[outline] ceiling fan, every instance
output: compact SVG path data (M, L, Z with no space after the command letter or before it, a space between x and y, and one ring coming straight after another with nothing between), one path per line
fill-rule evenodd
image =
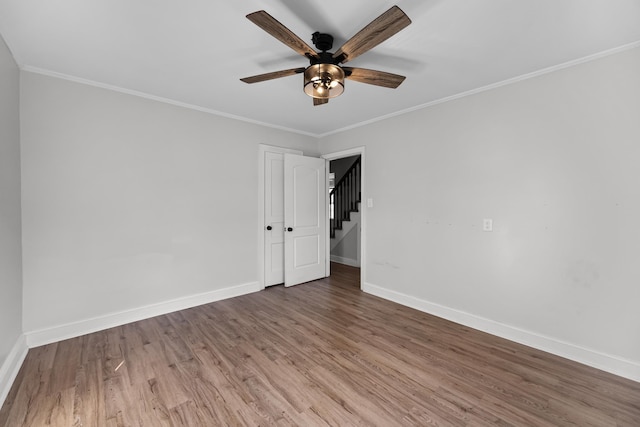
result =
M329 52L333 46L333 37L329 34L315 32L312 36L312 41L318 51L312 48L281 23L263 10L246 15L248 19L268 33L310 61L310 66L277 71L239 79L246 83L255 83L298 74L304 74L304 92L312 97L314 106L326 104L329 99L344 93L344 78L364 83L390 88L396 88L405 80L404 76L381 71L350 67L345 67L341 65L368 51L389 38L410 24L412 20L397 6L393 6L362 29L333 53Z

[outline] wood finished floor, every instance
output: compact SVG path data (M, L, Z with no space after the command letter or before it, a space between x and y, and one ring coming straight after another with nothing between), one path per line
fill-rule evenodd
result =
M362 293L357 287L359 270L335 264L331 278L290 288L274 287L257 293L218 302L31 349L0 413L0 426L264 426L271 425L322 426L468 425L565 426L640 426L640 384L477 331Z

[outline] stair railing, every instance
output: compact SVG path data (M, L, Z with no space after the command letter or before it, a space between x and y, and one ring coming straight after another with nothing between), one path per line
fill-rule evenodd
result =
M350 220L350 212L358 212L358 204L361 200L361 157L358 158L339 181L335 185L333 189L329 192L330 203L333 207L333 217L330 222L330 236L335 238L335 229L342 229L342 222Z

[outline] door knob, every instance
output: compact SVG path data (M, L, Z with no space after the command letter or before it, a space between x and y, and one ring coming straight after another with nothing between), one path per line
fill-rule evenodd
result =
M292 232L293 230L293 228L292 227L288 227L287 230L288 232Z
M266 228L266 230L270 230L268 231L272 230L272 226L270 225L269 224Z

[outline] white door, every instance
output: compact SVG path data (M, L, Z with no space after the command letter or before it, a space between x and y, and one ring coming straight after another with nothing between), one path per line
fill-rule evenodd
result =
M327 205L325 159L307 157L285 153L284 158L284 201L285 287L326 277L326 223Z
M265 232L265 254L264 258L265 262L265 286L269 286L284 283L284 166L284 162L283 153L266 152L264 159L265 191L264 210Z

